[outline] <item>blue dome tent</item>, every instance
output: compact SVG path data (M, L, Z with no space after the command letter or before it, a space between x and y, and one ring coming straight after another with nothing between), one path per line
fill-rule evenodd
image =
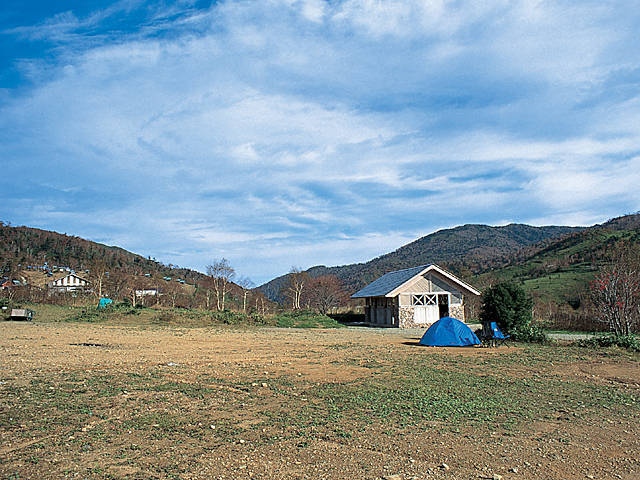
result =
M470 328L461 321L452 317L444 317L431 325L424 334L419 343L420 345L431 346L441 346L445 347L458 346L469 346L481 344L480 340Z

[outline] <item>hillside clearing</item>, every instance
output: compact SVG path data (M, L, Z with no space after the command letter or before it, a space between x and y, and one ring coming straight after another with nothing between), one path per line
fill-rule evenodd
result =
M639 356L617 350L595 351L566 347L535 347L444 349L417 347L420 332L350 328L326 330L275 329L185 328L152 325L138 326L73 323L1 323L0 344L4 364L0 380L0 472L2 478L313 479L417 479L522 478L533 479L636 478L640 477L638 426L640 381Z

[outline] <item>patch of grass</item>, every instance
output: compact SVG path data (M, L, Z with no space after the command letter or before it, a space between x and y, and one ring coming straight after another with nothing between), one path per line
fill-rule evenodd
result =
M167 392L178 393L193 399L201 399L215 394L217 391L211 388L205 387L199 384L194 384L183 382L167 382L150 386L149 390L159 392Z
M64 322L71 321L80 313L84 310L93 307L79 306L66 306L46 304L25 304L24 307L33 310L35 313L33 321L35 322L44 323Z
M328 316L309 311L298 311L294 312L285 312L275 315L275 323L277 327L294 328L340 328L344 326L334 319Z
M115 319L121 319L122 317L139 316L144 308L142 307L132 307L129 303L124 303L112 304L105 308L89 307L83 308L74 316L69 318L67 321L89 322L89 323L104 322Z
M572 298L576 291L582 292L587 290L589 283L593 278L594 274L591 269L577 267L564 270L560 270L546 275L524 280L525 289L529 292L561 304Z
M275 314L263 315L225 310L221 311L196 309L132 306L125 301L100 310L94 305L82 306L31 305L27 307L36 311L35 320L41 322L75 322L98 323L102 324L175 327L199 328L208 326L225 325L241 327L272 326L286 328L340 328L344 326L342 318L334 318L311 311L282 312Z
M476 360L461 357L441 365L442 356L432 365L422 357L408 359L392 368L392 372L384 377L337 384L327 383L315 386L307 394L319 401L301 407L295 415L290 416L302 432L321 425L339 425L344 431L353 433L359 428L373 422L386 425L392 430L409 428L428 429L435 423L445 425L455 430L469 426L492 428L496 425L513 430L530 421L539 419L577 421L583 418L597 419L604 408L615 415L640 416L640 403L633 395L613 387L605 387L541 376L519 378L502 375L500 371L518 366L523 359L519 356L500 355L486 360L483 365L473 364ZM543 364L553 352L548 347L535 350L531 357Z
M129 431L134 430L149 432L154 439L165 438L177 433L191 435L193 431L192 425L186 417L180 412L159 412L155 412L145 413L138 415L123 422L122 426L123 430Z
M228 325L241 325L262 324L262 320L261 317L253 315L247 315L240 312L236 312L226 310L222 311L217 311L209 312L208 315L212 323Z

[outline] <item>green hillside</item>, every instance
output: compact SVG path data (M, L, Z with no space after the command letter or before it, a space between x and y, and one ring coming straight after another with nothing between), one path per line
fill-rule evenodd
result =
M478 285L485 285L499 281L511 280L522 283L535 299L544 303L569 304L576 307L587 292L589 284L602 266L610 262L615 246L620 243L640 244L640 215L636 214L618 218L601 225L597 225L559 239L538 250L530 252L527 257L514 259L511 264L498 270L486 271L476 276L474 280Z
M640 240L640 214L633 214L613 219L603 224L585 228L555 226L539 227L518 224L496 227L481 225L467 225L439 231L410 243L393 252L364 263L333 267L317 266L306 271L310 276L335 275L341 280L347 291L351 294L387 272L423 264L436 263L447 269L481 289L498 282L510 280L523 284L539 305L569 305L576 309L588 293L589 284L598 270L610 261L612 252L616 244L622 241L638 244ZM279 300L280 289L287 281L287 276L281 276L260 287L268 298Z

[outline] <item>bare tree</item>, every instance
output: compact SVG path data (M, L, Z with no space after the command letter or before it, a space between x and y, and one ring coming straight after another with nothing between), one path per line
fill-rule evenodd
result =
M126 287L126 291L128 295L128 297L131 303L132 307L137 307L137 298L138 300L137 289L138 289L135 283L131 282L128 282Z
M616 335L629 335L637 328L640 322L640 248L623 247L614 253L614 261L597 275L591 286L591 297L599 321L607 324Z
M89 279L93 286L93 292L99 300L104 296L107 285L109 278L109 269L105 261L101 259L101 260L94 261L90 267L90 272Z
M308 274L300 269L299 267L292 267L288 275L288 282L286 286L285 295L291 302L291 306L293 310L297 310L301 309L302 302L301 302L303 293L308 279Z
M108 290L103 292L112 299L121 298L128 296L128 292L130 280L129 276L124 273L120 272L110 272L108 276L107 285Z
M247 300L248 296L252 289L255 285L251 279L247 277L242 277L236 282L238 286L240 286L242 290L243 300L243 313L247 314L246 313L247 309Z
M258 290L254 290L252 296L254 297L255 309L256 312L264 316L268 312L269 308L269 302L266 298L264 294Z
M203 297L204 301L204 305L207 310L211 310L211 306L213 291L213 281L210 277L206 277L202 279L196 287L199 294L199 296Z
M164 285L163 292L163 297L167 306L174 308L176 307L178 298L184 293L183 289L180 284L174 281L169 281Z
M339 279L334 275L324 275L308 280L307 297L310 304L320 313L326 315L332 309L340 306L346 303L348 296L343 287Z
M232 280L235 276L235 271L229 263L227 259L223 258L214 262L206 267L207 275L211 277L212 280L217 302L217 308L220 312L225 309L226 296L230 288Z

